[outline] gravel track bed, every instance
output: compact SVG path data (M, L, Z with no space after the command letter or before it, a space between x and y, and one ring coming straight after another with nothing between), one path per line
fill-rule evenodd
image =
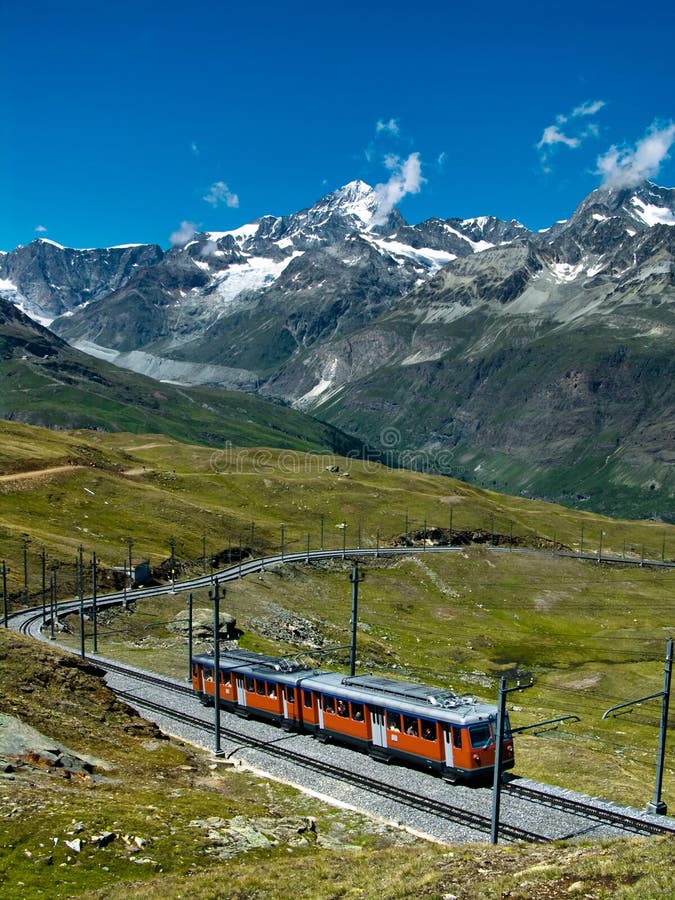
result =
M221 748L226 759L234 759L261 774L285 782L334 803L349 807L433 840L448 843L486 842L490 834L407 807L400 803L319 773L297 763L269 755L260 749L244 746L221 733ZM397 765L386 765L352 749L330 743L322 744L310 736L289 733L268 723L245 719L221 710L221 731L235 731L245 737L283 745L297 752L430 798L490 817L492 808L492 788L451 785L428 773ZM500 822L535 832L549 839L599 839L634 836L634 832L525 799L511 796L502 791ZM197 698L111 672L106 679L112 688L132 692L140 698L155 703L164 703L201 719L213 729L213 709L202 707ZM164 732L208 751L214 751L213 735L139 706L138 710L146 718L155 722ZM606 810L625 812L648 821L659 821L660 817L649 816L641 811L594 799L577 793L518 778L517 783L551 794L596 805ZM187 683L173 680L174 686L183 686Z

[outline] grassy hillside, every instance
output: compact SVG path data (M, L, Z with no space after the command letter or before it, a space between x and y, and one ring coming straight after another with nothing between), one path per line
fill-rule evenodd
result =
M406 530L420 544L431 529L463 531L466 536L516 546L567 547L585 552L669 559L675 557L675 528L658 523L617 521L552 505L488 492L452 479L422 475L357 460L286 450L228 447L219 450L187 445L164 436L49 431L0 421L0 538L3 556L10 565L9 592L19 591L23 583L23 541L29 541L29 585L35 590L41 575L39 555L44 546L50 563L71 563L81 543L87 556L95 551L103 567L119 564L127 555L129 539L133 541L133 555L159 563L170 555L170 540L174 537L176 558L201 562L204 549L209 557L241 543L257 553L279 549L283 524L285 550L305 550L308 537L312 548L332 547L385 544L399 539Z
M511 493L521 493L615 516L647 518L652 516L675 522L675 499L673 426L675 422L674 369L670 346L631 341L621 332L600 324L582 330L553 332L534 339L531 322L505 324L496 344L476 349L473 342L484 326L485 312L480 310L451 324L383 321L383 332L400 332L409 340L426 337L432 349L442 334L454 349L436 361L379 368L317 406L314 413L375 446L397 435L395 450L406 456L406 448L420 448L407 455L438 466L438 470L475 484Z
M75 350L55 335L26 317L10 303L0 298L0 418L55 428L80 428L110 432L157 432L179 440L223 448L227 441L238 446L268 445L293 449L347 452L358 450L361 444L334 428L293 410L264 401L252 395L216 389L178 387L129 372Z
M422 548L425 534L446 540L451 526L454 540L494 541L505 549L499 556L468 545L462 553L443 560L421 550L417 559L386 563L364 562L368 574L362 590L361 665L493 695L498 674L515 670L535 672L537 687L523 696L519 725L563 714L581 714L584 723L539 739L521 738L520 771L536 777L551 777L640 805L650 797L658 708L642 710L630 730L598 721L607 706L660 688L666 637L673 633L673 570L631 566L610 568L597 562L609 553L635 560L675 556L675 529L652 522L624 522L480 490L461 482L341 458L257 448L216 451L186 445L163 437L53 432L3 422L0 433L0 537L12 609L24 602L24 542L31 602L41 602L43 547L46 576L56 573L60 597L74 594L74 562L81 545L86 565L95 551L101 568L100 589L112 588L110 568L123 562L130 552L157 565L169 558L173 540L178 570L201 572L217 555L279 551L283 535L285 552L325 546L385 546L407 535ZM297 652L273 626L276 609L302 618L329 644L345 643L349 588L347 566L298 568L228 587L227 600L245 631L245 642L256 648ZM139 617L140 636L125 620L106 652L132 655L140 664L182 672L184 645L162 628L155 635L151 605ZM595 560L585 562L508 552L512 549L580 548ZM185 610L185 597L162 600L155 613L161 623ZM585 763L570 768L570 753Z
M32 602L40 602L41 550L45 548L47 574L56 567L62 597L73 591L73 561L81 542L86 562L95 550L104 569L124 559L133 540L133 553L161 563L175 538L176 557L193 571L201 571L204 546L208 556L242 544L258 553L279 549L282 531L287 551L319 546L323 519L324 547L381 544L400 539L406 528L414 541L452 526L454 535L499 541L506 551L498 556L475 544L442 559L423 550L406 560L362 560L366 576L360 591L358 669L416 678L493 698L499 673L534 672L536 687L508 699L514 726L570 713L582 718L553 732L519 735L517 772L642 806L652 796L659 704L646 704L624 719L599 720L608 705L661 689L665 640L674 633L672 571L508 552L508 548L569 547L603 555L612 552L635 559L675 555L675 529L651 522L623 522L481 490L463 483L331 456L256 448L213 451L154 435L54 432L6 422L0 424L0 539L13 609L22 604L24 539ZM305 798L229 772L212 772L198 753L160 740L125 713L91 679L55 663L53 651L0 633L0 712L15 714L54 739L112 766L101 784L34 773L4 783L0 896L97 897L134 897L217 897L225 879L232 896L295 896L438 897L561 896L622 897L669 896L673 891L673 842L654 841L552 848L440 848L392 844L392 835L324 811ZM228 585L223 605L236 616L244 647L289 654L308 653L303 634L328 646L346 642L350 611L350 559L329 564L284 567ZM98 629L100 652L183 677L186 665L186 642L166 624L185 616L186 596L178 594L102 616ZM293 849L293 871L287 844L235 855L224 868L206 851L210 843L188 823L207 816L236 817L317 816L319 835L343 834L352 849L320 847L317 840ZM675 771L668 751L663 795L671 810L675 803ZM118 835L108 849L95 851L91 838L105 829ZM67 645L78 647L77 621L69 620L72 633L58 636ZM89 842L78 855L63 844L79 835ZM333 652L321 663L344 668L345 655ZM195 595L196 606L209 606L205 594ZM53 789L35 793L36 778Z
M259 779L245 770L214 766L205 753L164 737L116 701L92 667L22 637L0 632L0 762L4 771L0 803L0 898L34 897L59 898L172 900L187 896L205 900L223 896L273 899L291 896L319 900L343 896L395 900L399 898L516 898L576 896L595 898L669 897L675 889L675 843L661 839L545 846L478 844L446 847L427 843L377 822L320 803L289 788ZM71 775L51 761L57 745L67 764L80 773ZM20 740L23 724L38 730L46 740Z

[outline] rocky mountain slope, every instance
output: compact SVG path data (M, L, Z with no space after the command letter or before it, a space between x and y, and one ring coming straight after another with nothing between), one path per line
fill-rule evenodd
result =
M282 407L255 396L204 387L182 388L127 371L78 351L47 329L30 319L9 301L0 298L0 417L14 421L60 428L86 428L95 430L163 433L180 440L223 448L228 442L235 446L273 446L320 452L361 453L360 443L334 428L298 411Z
M213 384L263 393L314 413L404 461L417 453L417 464L511 491L524 491L569 503L589 503L608 511L675 518L671 462L675 459L672 344L675 192L646 182L634 190L592 192L568 220L540 233L489 217L429 221L409 226L395 210L383 216L377 191L355 181L295 215L263 218L231 232L196 234L184 245L163 253L156 248L114 248L109 251L66 251L41 240L0 258L0 293L45 320L60 311L50 326L76 346L121 365L171 381ZM96 270L89 276L73 274L90 265ZM61 252L61 268L52 259Z

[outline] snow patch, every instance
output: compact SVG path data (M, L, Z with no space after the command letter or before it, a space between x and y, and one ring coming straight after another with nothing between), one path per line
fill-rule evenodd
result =
M445 251L428 248L415 248L397 241L378 238L371 234L365 234L361 236L379 251L400 259L399 265L403 265L405 260L412 260L427 269L430 274L434 274L449 262L457 258L455 254Z
M319 382L311 389L295 401L294 406L300 409L310 406L320 397L323 402L335 394L340 388L340 386L334 386L338 365L338 358L334 357L330 363L323 370Z
M671 226L675 226L675 213L667 207L659 207L652 204L645 203L637 197L632 197L631 201L636 211L638 218L650 227L661 224Z
M64 246L52 240L44 238L37 238L37 242L51 245L57 248L62 250L66 249Z
M235 241L242 241L255 236L259 230L260 222L252 222L244 225L236 229L222 232L205 232L207 239L216 242L221 239L229 236L233 237Z
M293 259L302 255L302 251L295 251L292 255L281 261L277 261L264 257L251 257L243 263L232 264L218 279L216 283L216 294L222 303L228 305L233 303L239 294L245 291L252 291L268 286L274 282Z
M473 252L476 253L492 248L496 245L484 240L474 241L462 233L458 230L453 228L446 223L443 223L444 229L449 233L458 237L470 245Z
M571 282L577 279L579 275L583 272L583 262L575 266L570 264L562 263L555 263L551 265L551 270L556 280L562 283Z
M420 350L403 359L400 364L403 366L413 365L436 361L443 357L443 351L426 351Z

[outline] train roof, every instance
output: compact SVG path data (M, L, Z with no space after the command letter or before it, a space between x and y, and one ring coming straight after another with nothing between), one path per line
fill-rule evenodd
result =
M346 677L337 673L324 673L308 677L303 686L370 703L375 702L384 707L451 722L495 718L496 705L481 702L471 696L465 695L461 696L449 690L411 682L406 682L370 675Z
M263 654L243 649L234 649L220 652L220 666L227 669L238 668L244 669L248 667L271 670L278 672L315 671L312 667L293 659ZM193 655L193 661L210 666L214 666L214 655L210 654Z
M261 679L272 680L293 685L297 685L309 676L319 675L321 671L297 660L262 654L252 651L236 649L220 652L220 669L226 671L235 671L244 676L257 677ZM214 664L213 654L193 655L192 661L212 668Z

